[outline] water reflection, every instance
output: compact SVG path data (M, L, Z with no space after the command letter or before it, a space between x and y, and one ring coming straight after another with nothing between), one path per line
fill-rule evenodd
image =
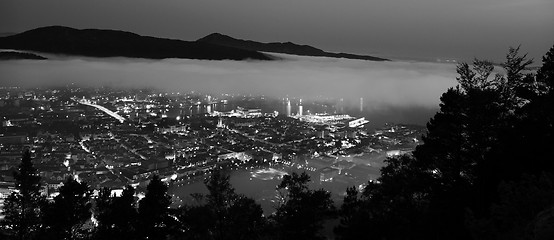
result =
M285 174L289 174L293 172L300 173L304 171L294 168L283 168L265 168L255 169L251 171L245 170L238 170L230 173L230 181L236 192L252 198L261 205L265 215L271 214L277 205L276 198L276 188ZM367 180L343 181L320 182L320 171L309 171L305 172L310 176L311 181L309 185L310 189L318 189L322 188L330 192L332 198L335 203L339 204L342 200L345 194L347 187L354 186L367 182ZM206 194L208 193L207 189L202 181L197 181L192 183L183 185L178 187L173 187L170 191L178 196L182 199L184 204L193 205L198 204L191 194L197 193Z

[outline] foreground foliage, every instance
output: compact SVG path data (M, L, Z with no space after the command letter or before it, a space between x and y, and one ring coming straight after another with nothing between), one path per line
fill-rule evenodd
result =
M424 144L418 146L412 154L388 159L387 164L381 171L380 183L370 183L361 193L350 188L341 208L341 223L335 231L343 239L357 239L369 232L378 239L520 239L542 234L536 227L539 215L546 219L545 213L553 218L554 191L553 184L554 164L548 151L554 144L554 47L543 59L543 65L535 76L527 68L533 62L518 54L519 48L511 48L502 66L507 74L492 76L494 65L487 61L475 60L472 66L464 63L457 66L459 86L450 89L441 96L440 110L427 124L428 133L423 137Z
M38 174L37 169L33 167L29 150L23 153L22 161L18 168L18 171L14 173L16 191L7 197L4 203L4 209L5 219L2 223L3 229L12 234L15 239L29 239L34 237L37 233L40 226L41 206L44 202L44 199L39 192L41 187L40 182L40 177Z

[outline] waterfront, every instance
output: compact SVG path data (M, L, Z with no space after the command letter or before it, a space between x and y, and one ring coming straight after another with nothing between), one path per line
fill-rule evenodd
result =
M310 177L309 187L312 189L318 189L322 188L330 192L333 200L337 206L341 203L348 187L354 186L358 187L370 180L376 180L379 175L379 170L383 163L384 156L374 156L364 155L352 159L359 164L354 164L354 167L361 166L364 172L360 171L350 171L350 176L338 175L331 181L321 181L321 170L318 170L313 167L295 164L294 166L289 166L281 164L278 166L254 168L250 169L240 169L226 172L230 175L230 181L237 193L241 194L254 199L261 204L265 215L269 215L275 210L276 204L276 187L281 182L282 176L286 174L306 172ZM170 189L177 205L193 205L198 204L197 200L192 196L196 193L207 194L208 192L203 182L203 178L197 178L196 180L183 184L174 184ZM313 161L321 160L321 158L317 158Z

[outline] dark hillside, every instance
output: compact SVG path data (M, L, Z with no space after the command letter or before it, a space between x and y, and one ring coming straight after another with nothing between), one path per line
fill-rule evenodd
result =
M207 43L167 39L143 36L128 32L111 30L103 30L91 29L79 30L67 27L57 26L39 28L14 35L0 38L0 48L8 49L27 50L58 54L78 55L96 57L127 57L157 59L172 58L202 59L211 60L222 60L226 59L235 60L244 60L248 59L263 60L272 60L269 56L258 52L215 45Z

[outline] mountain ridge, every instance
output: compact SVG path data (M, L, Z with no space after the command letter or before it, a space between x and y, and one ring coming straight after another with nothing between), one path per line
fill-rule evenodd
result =
M124 57L154 59L177 58L208 60L275 60L279 58L268 53L279 53L305 56L343 58L374 61L389 61L391 60L372 56L328 52L309 45L301 45L291 42L275 42L265 43L249 40L238 39L219 33L213 33L194 41L188 41L139 35L128 31L101 29L79 29L63 26L48 26L34 29L8 36L0 37L0 49L12 49L47 53L96 57Z
M44 57L33 53L24 52L10 51L0 51L0 60L44 60L48 59Z
M272 56L258 52L192 41L186 41L173 39L159 38L139 35L131 32L116 30L94 29L78 29L62 26L49 26L31 30L18 34L4 37L0 37L0 48L4 48L22 50L30 50L40 52L59 54L78 55L96 57L126 57L156 59L175 58L179 58L209 60L245 60L249 59L260 60L273 60Z
M361 55L346 53L338 53L328 52L309 45L301 45L290 42L275 42L265 43L249 40L238 39L221 33L213 33L197 40L197 42L203 42L223 46L238 48L246 50L265 52L278 53L290 54L304 56L329 57L336 58L343 58L374 61L391 61L388 59L365 55Z

